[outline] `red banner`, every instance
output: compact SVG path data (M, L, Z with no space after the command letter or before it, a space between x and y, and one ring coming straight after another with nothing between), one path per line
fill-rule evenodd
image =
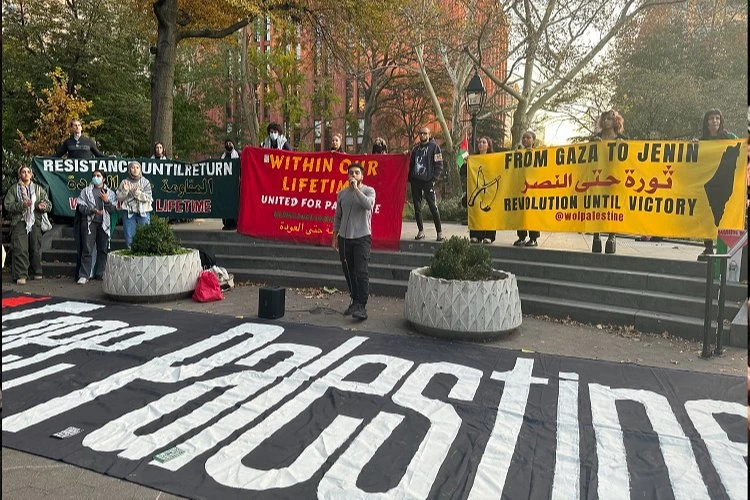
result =
M347 170L349 163L358 162L364 166L364 184L373 187L376 192L376 204L373 211L372 224L373 248L399 250L408 168L408 154L368 155L353 155L327 152L307 153L250 147L244 147L241 158L240 202L237 231L251 236L319 245L331 245L337 193L347 185Z

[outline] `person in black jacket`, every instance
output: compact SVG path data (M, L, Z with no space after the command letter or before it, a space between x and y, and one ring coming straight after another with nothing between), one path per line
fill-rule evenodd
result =
M68 158L86 159L90 159L94 157L104 157L105 155L100 152L97 147L95 141L88 137L82 135L82 126L80 120L74 118L71 122L71 136L62 143L53 156L56 157L62 157L67 154Z
M437 234L437 241L443 241L440 215L436 203L434 188L435 181L439 179L443 165L442 153L437 143L432 139L429 128L423 127L419 133L420 142L415 146L411 154L409 166L409 181L411 185L412 196L418 233L415 239L420 240L425 238L422 215L421 214L422 198L426 199L428 205L433 218Z

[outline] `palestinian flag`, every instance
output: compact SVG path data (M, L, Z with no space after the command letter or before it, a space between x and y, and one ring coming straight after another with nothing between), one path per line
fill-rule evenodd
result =
M469 149L467 136L465 135L462 142L459 146L457 153L456 160L457 167L460 169L462 167L469 155L468 150Z

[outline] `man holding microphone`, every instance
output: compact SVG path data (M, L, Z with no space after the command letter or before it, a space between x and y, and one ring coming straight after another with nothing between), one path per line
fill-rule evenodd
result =
M375 189L363 184L363 168L361 164L354 162L348 168L348 174L349 186L343 189L338 193L335 213L332 246L339 254L343 270L352 301L343 315L350 315L359 320L367 320L366 306L369 294L369 283L368 264L370 257L372 239L371 234L371 224L372 212L375 205Z

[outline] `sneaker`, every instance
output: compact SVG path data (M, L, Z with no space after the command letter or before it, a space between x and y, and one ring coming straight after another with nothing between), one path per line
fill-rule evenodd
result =
M483 244L487 245L492 244L492 240L488 238L484 238L482 241Z
M26 283L26 278L20 278L16 280L16 283L19 285L25 285Z
M358 304L354 302L352 302L343 313L343 315L348 316L353 314L353 313L357 308Z
M415 236L415 240L421 240L425 238L425 234L423 231L419 231L417 235Z
M443 237L442 233L438 233L437 236L436 241L441 242L442 240L443 242L445 238Z
M41 275L35 275L34 278L34 280L42 280L43 278L43 276Z
M471 237L473 238L470 238L470 242L473 243L479 243L479 239L475 237Z
M81 277L77 282L77 284L82 285L86 284L88 281L88 279L84 277Z
M524 238L520 238L514 242L513 245L514 246L519 247L524 246L525 242L525 240Z
M531 239L525 243L524 246L527 247L537 247L538 245L537 241L535 240L536 239L532 240Z
M368 317L365 307L365 306L358 304L356 309L354 310L352 314L353 318L357 319L362 321L367 319Z

